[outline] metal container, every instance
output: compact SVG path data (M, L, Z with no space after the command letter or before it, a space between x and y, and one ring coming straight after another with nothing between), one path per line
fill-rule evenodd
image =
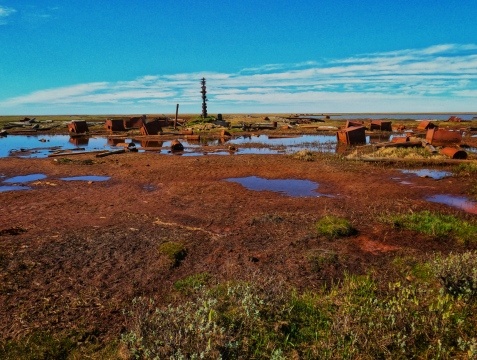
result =
M344 129L337 131L337 138L338 142L350 145L366 144L365 126L355 126Z
M456 131L451 131L437 128L427 129L426 137L426 141L430 144L438 146L442 146L450 144L459 144L462 140L462 136L460 132Z
M449 147L445 147L440 150L440 153L449 157L453 159L467 159L467 155L468 156L466 151L456 148Z

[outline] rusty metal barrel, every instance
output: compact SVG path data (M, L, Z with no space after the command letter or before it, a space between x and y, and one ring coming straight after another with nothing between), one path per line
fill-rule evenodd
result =
M467 159L467 152L463 150L455 148L449 147L445 147L440 150L440 153L449 157L453 159Z

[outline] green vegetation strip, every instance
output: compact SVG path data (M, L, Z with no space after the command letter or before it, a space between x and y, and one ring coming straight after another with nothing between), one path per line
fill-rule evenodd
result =
M477 225L471 222L465 221L451 215L446 215L434 213L426 210L409 214L393 215L383 220L386 222L391 222L396 228L402 228L426 234L438 238L452 238L466 243L475 241L477 234Z
M133 358L144 359L154 358L177 359L288 359L292 358L311 359L473 358L477 355L476 275L477 253L471 252L448 257L437 257L426 266L432 271L433 277L429 280L382 283L370 276L346 276L342 282L329 288L300 294L287 288L275 279L256 279L252 282L228 282L209 287L202 287L174 305L159 307L149 298L135 298L127 319L129 331L123 335L122 340Z

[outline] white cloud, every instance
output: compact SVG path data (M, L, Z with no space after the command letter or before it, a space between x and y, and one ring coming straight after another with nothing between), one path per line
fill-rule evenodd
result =
M448 107L447 111L477 111L477 102L471 100L477 90L477 44L441 44L422 49L410 49L370 54L319 62L310 61L293 64L271 64L247 69L234 73L183 73L164 75L147 75L131 80L107 83L99 82L39 91L26 95L0 101L0 106L10 109L52 107L82 107L94 112L98 109L108 108L110 112L127 107L137 109L153 109L179 103L193 110L200 107L200 79L205 76L207 83L209 109L226 107L236 112L243 108L243 113L252 110L274 111L317 111L341 112L346 111L438 111Z
M15 10L15 9L3 6L0 5L0 25L4 25L7 24L7 18L16 12L18 10Z

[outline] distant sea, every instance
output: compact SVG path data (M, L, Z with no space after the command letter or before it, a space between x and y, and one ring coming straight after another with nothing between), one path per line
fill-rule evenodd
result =
M364 119L370 119L375 120L379 119L402 120L428 120L441 121L448 120L450 116L456 116L464 120L471 120L475 117L477 120L477 113L414 113L416 114L408 113L344 113L342 114L324 114L320 116L314 114L314 116L307 116L310 117L323 118L324 116L329 115L332 120Z

